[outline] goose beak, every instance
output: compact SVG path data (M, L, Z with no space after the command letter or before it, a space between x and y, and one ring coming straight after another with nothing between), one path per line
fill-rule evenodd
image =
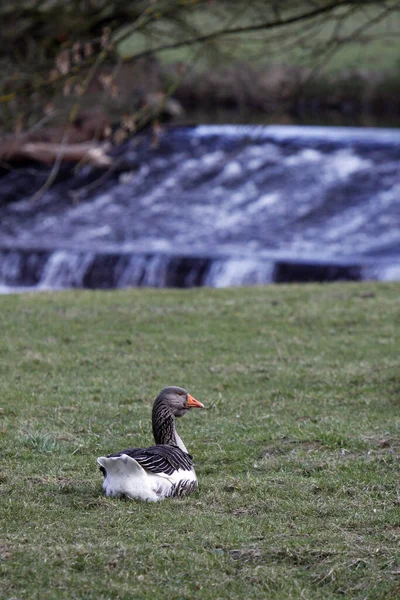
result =
M188 395L187 406L191 408L204 408L204 405L189 394Z

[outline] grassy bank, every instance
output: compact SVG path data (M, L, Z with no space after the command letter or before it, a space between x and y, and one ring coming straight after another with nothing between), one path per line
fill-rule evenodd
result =
M0 350L1 433L2 445L0 524L1 594L4 598L212 599L225 598L394 598L400 596L399 397L399 354L400 286L396 284L270 287L232 290L72 292L0 297L2 332ZM192 412L178 423L179 431L195 457L201 490L188 499L145 504L103 498L96 456L131 445L149 444L151 401L167 383L185 386L209 410Z

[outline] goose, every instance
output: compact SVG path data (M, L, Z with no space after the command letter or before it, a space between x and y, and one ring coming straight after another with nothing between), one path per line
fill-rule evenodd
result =
M147 448L130 448L114 454L96 458L104 477L103 488L106 496L125 497L155 502L171 496L183 496L189 494L197 489L198 485L192 457L175 429L175 417L182 417L190 408L204 408L203 404L190 395L185 389L174 386L170 386L163 389L154 401L152 412L152 425L155 445Z

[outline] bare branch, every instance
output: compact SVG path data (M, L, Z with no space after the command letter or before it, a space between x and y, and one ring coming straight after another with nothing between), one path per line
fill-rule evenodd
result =
M354 4L349 0L339 0L313 10L290 17L284 19L280 18L276 20L268 21L255 25L250 25L234 28L226 28L213 32L204 35L200 35L192 39L175 42L134 54L132 58L136 59L141 57L160 52L198 44L203 44L210 41L218 39L222 37L233 36L245 33L250 33L258 31L266 31L285 27L306 21L309 21L326 14L331 13L339 7Z

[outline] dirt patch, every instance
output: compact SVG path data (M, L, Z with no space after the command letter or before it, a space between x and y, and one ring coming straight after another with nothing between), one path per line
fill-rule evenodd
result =
M12 552L11 547L6 541L0 540L0 561L4 560L8 558L12 555Z
M263 563L278 563L283 562L295 566L308 566L322 563L332 558L336 553L322 550L311 550L304 548L291 548L287 547L277 548L273 548L266 550L259 547L250 547L248 548L230 550L229 553L233 560L248 563L258 564Z
M254 547L256 548L239 549L235 549L230 551L230 555L234 560L238 560L243 562L252 563L257 563L262 562L263 556L264 558L264 553L263 549Z
M291 440L287 438L282 438L278 444L270 445L264 448L262 453L261 458L269 458L288 454L299 449L311 453L320 450L324 445L321 440Z
M276 443L266 446L262 452L260 458L274 458L290 454L295 454L297 451L311 454L322 450L331 452L343 459L351 459L363 457L368 458L372 458L387 455L397 455L400 451L400 439L388 437L383 438L364 438L352 440L348 440L350 446L355 442L360 441L368 446L366 448L356 449L348 449L339 445L335 448L327 446L325 442L319 439L313 440L292 440L288 438L283 438ZM322 467L326 465L321 463Z

